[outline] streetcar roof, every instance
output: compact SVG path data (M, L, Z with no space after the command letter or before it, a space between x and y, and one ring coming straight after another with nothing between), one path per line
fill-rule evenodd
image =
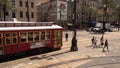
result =
M0 23L54 23L52 22L27 22L15 21L0 21Z
M57 25L54 25L50 26L36 26L24 27L0 27L0 31L9 31L7 30L11 31L12 29L12 31L17 30L31 30L44 29L62 29L62 27Z

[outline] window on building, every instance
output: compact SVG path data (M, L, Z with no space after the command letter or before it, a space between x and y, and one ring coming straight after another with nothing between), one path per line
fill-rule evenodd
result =
M9 16L9 12L7 10L5 14L7 16Z
M93 9L95 7L93 2Z
M28 12L26 12L26 18L28 18Z
M26 8L28 6L28 2L25 2Z
M16 18L15 12L12 12L12 18Z
M15 6L15 0L12 0L12 6Z
M34 18L34 12L31 12L31 18Z
M23 13L24 12L20 11L20 18L23 18Z
M34 2L31 2L31 8L34 8Z
M19 2L19 6L22 7L23 6L23 2L20 0Z

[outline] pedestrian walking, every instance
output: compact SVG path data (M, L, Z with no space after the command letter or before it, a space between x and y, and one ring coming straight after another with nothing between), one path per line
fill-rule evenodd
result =
M105 44L103 48L103 52L105 52L104 48L105 49L106 47L108 52L109 51L108 44L109 44L107 39L106 38Z
M94 44L93 48L97 48L97 40L96 36L94 40Z
M99 47L103 47L104 43L104 40L103 35L100 39L100 43Z
M91 47L94 46L94 40L95 42L94 35L91 39Z
M67 31L65 35L66 41L68 40L68 35Z

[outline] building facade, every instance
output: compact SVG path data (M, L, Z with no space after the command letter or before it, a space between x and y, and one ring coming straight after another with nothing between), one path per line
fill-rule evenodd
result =
M60 1L54 0L56 1L51 1L44 3L43 3L39 5L38 6L38 13L39 17L38 15L38 21L52 21L58 24L62 25L63 23L63 22L67 21L67 2L65 1Z
M7 8L7 15L5 17L7 21L12 20L14 19L12 18L15 18L19 21L33 21L33 22L37 21L37 7L36 9L37 4L42 3L49 1L50 0L10 0L10 4L11 8L10 6L11 10L8 10ZM0 20L3 20L3 17L1 16Z

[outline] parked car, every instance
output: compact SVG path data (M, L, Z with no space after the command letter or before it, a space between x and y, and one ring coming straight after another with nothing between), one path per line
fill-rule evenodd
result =
M86 29L87 32L92 32L90 31L94 28L92 27Z
M94 27L91 31L95 33L103 33L103 29L102 29L99 27Z

